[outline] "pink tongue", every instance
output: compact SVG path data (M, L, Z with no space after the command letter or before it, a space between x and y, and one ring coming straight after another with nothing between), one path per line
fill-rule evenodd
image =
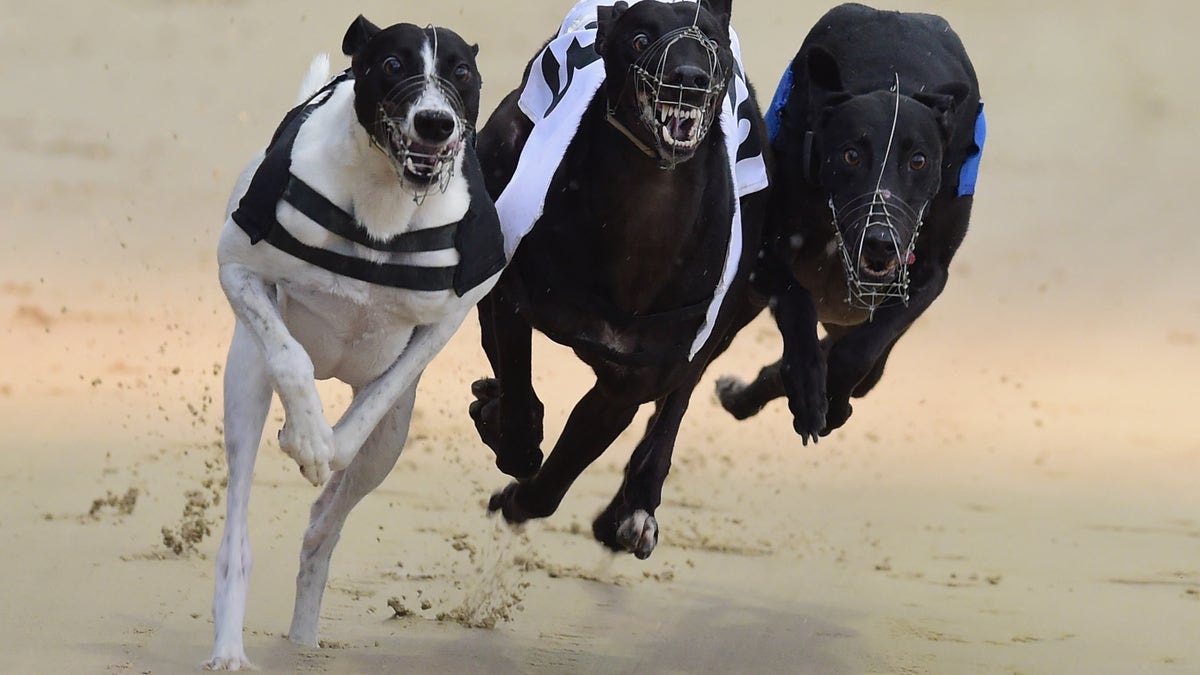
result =
M911 265L915 263L916 257L914 252L909 252L906 261L906 265Z
M678 141L687 141L689 136L690 125L687 124L692 120L686 120L674 116L670 118L668 130L672 137Z

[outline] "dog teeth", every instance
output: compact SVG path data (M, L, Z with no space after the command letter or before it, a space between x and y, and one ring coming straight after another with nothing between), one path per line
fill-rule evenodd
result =
M657 116L660 122L664 123L673 117L682 120L690 119L697 120L701 119L703 115L703 110L698 108L686 108L665 104L659 104L657 108Z

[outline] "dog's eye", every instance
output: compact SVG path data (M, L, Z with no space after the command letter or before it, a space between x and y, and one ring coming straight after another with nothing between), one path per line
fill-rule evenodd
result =
M649 46L650 42L648 37L642 33L638 33L632 40L631 45L635 52L642 52Z
M856 166L860 164L861 160L861 155L857 149L849 148L843 152L843 161L850 166Z
M919 171L925 168L927 164L927 159L925 154L919 152L913 154L909 161L910 168L915 171Z
M402 68L401 62L395 56L389 56L380 64L385 74L392 75L399 73Z
M461 83L465 84L470 82L472 78L470 67L465 63L460 64L454 69L453 74L456 80Z

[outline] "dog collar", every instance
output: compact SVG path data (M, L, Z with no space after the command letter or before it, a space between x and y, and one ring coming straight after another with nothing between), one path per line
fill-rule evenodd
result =
M464 144L462 167L470 195L468 209L462 220L437 227L402 234L383 242L373 240L353 215L330 201L291 173L292 150L299 129L313 112L327 101L333 88L353 78L349 70L334 79L308 101L289 112L277 131L237 208L231 217L250 237L252 245L262 241L292 256L333 273L377 285L417 291L453 290L460 297L502 269L506 263L503 237L495 208L485 189L481 170L472 144ZM277 218L277 204L286 202L312 221L341 238L376 251L399 253L456 249L460 259L458 265L437 267L379 262L308 245L295 238Z

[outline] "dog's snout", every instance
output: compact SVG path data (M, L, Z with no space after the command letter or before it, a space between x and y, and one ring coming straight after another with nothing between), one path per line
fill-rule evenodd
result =
M675 68L668 83L684 87L703 90L708 89L711 83L711 75L704 69L694 65L682 65Z
M864 260L873 267L878 268L885 267L898 256L898 246L892 235L885 229L881 227L868 228L864 236L861 253Z
M453 134L455 127L455 118L446 111L438 110L421 110L414 113L413 125L416 132L424 141L439 143L446 141Z

